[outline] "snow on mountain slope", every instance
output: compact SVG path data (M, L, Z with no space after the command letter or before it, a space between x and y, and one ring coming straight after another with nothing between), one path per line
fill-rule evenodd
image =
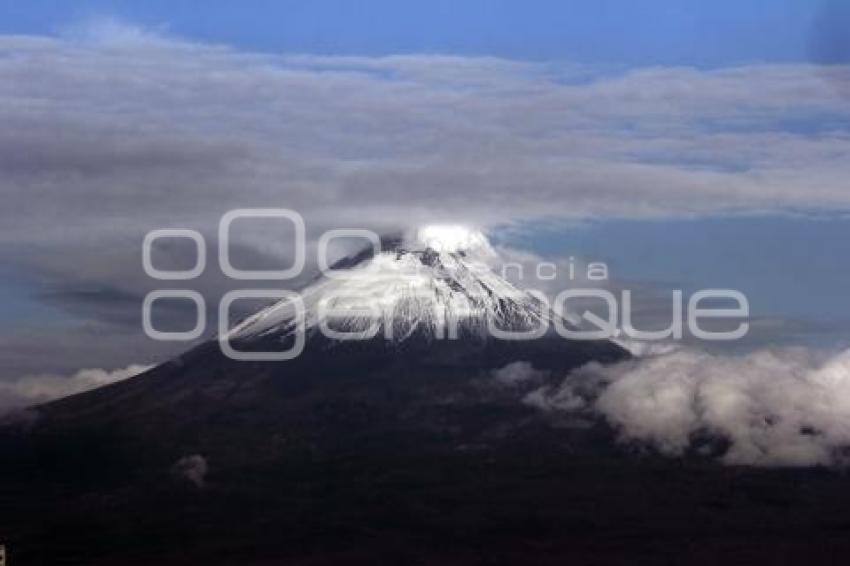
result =
M516 288L489 268L499 258L482 232L459 226L426 226L394 241L385 241L379 253L363 253L338 262L331 273L327 273L300 292L304 303L303 322L308 332L322 331L327 336L341 339L355 335L364 339L379 335L396 342L403 341L414 333L423 333L431 337L453 339L462 336L485 336L493 333L492 329L517 332L528 332L530 336L557 316L534 295ZM227 336L231 340L246 340L274 335L290 335L299 319L292 302L285 299L255 314L234 327Z

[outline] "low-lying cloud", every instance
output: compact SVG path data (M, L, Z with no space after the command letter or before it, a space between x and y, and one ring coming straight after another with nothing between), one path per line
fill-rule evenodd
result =
M172 466L172 474L176 477L189 482L197 488L203 488L205 484L205 480L208 470L208 463L206 458L199 454L194 454L182 457Z
M515 361L503 367L492 371L491 375L496 384L505 387L515 387L529 384L539 380L546 376L546 372L535 369L531 363L526 361Z
M69 376L51 374L29 375L9 380L0 380L0 413L28 407L70 395L82 392L123 380L148 370L151 366L131 365L123 368L113 370L95 369L82 369Z
M693 349L682 349L637 359L606 367L596 364L588 365L567 378L560 387L538 389L526 396L525 402L543 410L585 412L601 415L616 428L624 441L648 444L666 455L680 456L691 451L713 451L724 463L732 465L789 466L840 465L846 463L850 444L850 350L831 357L800 348L779 350L762 350L739 356L715 355ZM721 440L723 445L706 443L706 439Z

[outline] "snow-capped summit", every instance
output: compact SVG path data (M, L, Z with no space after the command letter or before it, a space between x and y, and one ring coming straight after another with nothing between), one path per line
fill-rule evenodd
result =
M418 250L431 249L437 252L454 253L458 252L471 253L486 257L495 257L495 252L484 234L478 230L459 225L427 225L411 231L405 241L405 245L412 250Z
M515 287L490 269L498 256L482 232L461 226L433 225L412 230L402 237L384 238L379 251L366 250L337 262L332 269L300 292L304 305L303 319L299 321L292 301L284 300L261 311L245 320L230 331L227 339L244 340L277 335L288 336L300 321L308 333L320 331L326 336L342 339L383 337L394 342L401 342L414 335L432 338L486 337L500 331L531 333L548 325L556 316L536 297Z

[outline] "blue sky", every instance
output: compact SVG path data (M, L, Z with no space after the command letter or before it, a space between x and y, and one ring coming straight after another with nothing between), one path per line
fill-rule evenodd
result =
M608 262L615 277L686 289L709 286L738 288L749 295L754 315L808 323L824 344L850 340L850 263L842 260L850 234L844 153L850 145L850 104L840 78L830 83L830 65L850 63L850 3L842 0L398 1L91 1L0 0L0 32L9 50L38 63L15 67L15 57L0 58L0 73L12 111L0 117L11 147L23 138L33 145L13 157L10 191L21 190L51 243L24 260L7 261L0 288L0 343L22 323L67 325L72 315L84 321L94 290L110 289L104 310L113 321L116 309L139 310L131 298L145 291L127 285L138 269L137 243L153 223L222 197L214 185L248 161L264 173L302 174L298 188L323 186L330 196L342 186L361 195L365 204L397 197L399 184L412 193L470 199L451 206L497 224L503 219L483 205L491 196L553 196L552 216L581 201L593 219L540 230L528 228L512 241L542 253L574 255ZM113 52L110 44L74 43L102 21L152 34ZM343 72L321 58L276 61L289 72L273 77L259 54L367 56ZM268 188L259 174L256 191L230 206L267 205ZM196 48L160 54L160 36ZM209 44L224 45L245 59L223 62ZM43 49L12 35L49 37L57 42ZM151 192L163 198L163 208L142 216ZM19 255L23 242L0 241L0 253ZM411 156L428 156L413 177L406 177ZM129 247L91 251L113 236ZM509 216L519 204L494 200L497 212ZM582 84L570 91L552 68ZM725 200L745 211L731 215L716 202ZM428 204L427 199L411 201L410 214ZM54 188L51 166L66 175ZM401 54L411 56L382 62L374 57ZM216 226L211 215L195 228ZM68 218L88 218L74 227ZM62 310L62 300L79 303Z
M703 288L729 288L739 290L747 296L754 316L786 318L793 321L812 324L810 339L823 346L836 347L850 342L850 300L847 296L850 272L842 251L850 240L850 221L845 217L764 216L733 216L652 222L613 220L592 222L513 238L511 243L534 248L544 253L555 255L574 255L606 262L615 276L656 282L661 289L682 289L687 294Z
M617 66L676 65L715 66L750 62L847 61L847 36L842 36L850 17L850 6L840 0L613 0L464 1L436 0L350 2L343 0L280 0L201 2L194 0L92 0L84 2L3 0L0 4L0 32L42 34L55 32L91 18L112 17L146 27L159 28L186 37L260 51L372 55L406 53L444 53L530 59L556 59Z

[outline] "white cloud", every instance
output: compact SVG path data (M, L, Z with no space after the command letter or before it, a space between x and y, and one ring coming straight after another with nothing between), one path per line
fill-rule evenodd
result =
M548 386L544 386L527 393L522 400L523 404L533 407L545 412L552 412L563 411L570 412L586 408L586 401L571 385L566 383L556 388Z
M739 356L721 356L690 349L682 349L637 359L607 367L592 364L571 375L556 391L541 391L533 405L558 408L557 399L573 396L579 383L584 385L583 403L559 408L566 411L587 408L603 416L618 429L624 440L648 443L664 453L675 457L696 446L697 439L706 434L727 441L729 446L720 457L728 464L778 466L830 465L844 463L850 442L850 351L825 359L823 355L800 348L779 350L763 350Z
M9 380L0 380L0 412L23 408L82 392L123 380L148 370L151 366L131 365L124 368L109 371L102 369L82 369L69 376L51 374L29 375Z

